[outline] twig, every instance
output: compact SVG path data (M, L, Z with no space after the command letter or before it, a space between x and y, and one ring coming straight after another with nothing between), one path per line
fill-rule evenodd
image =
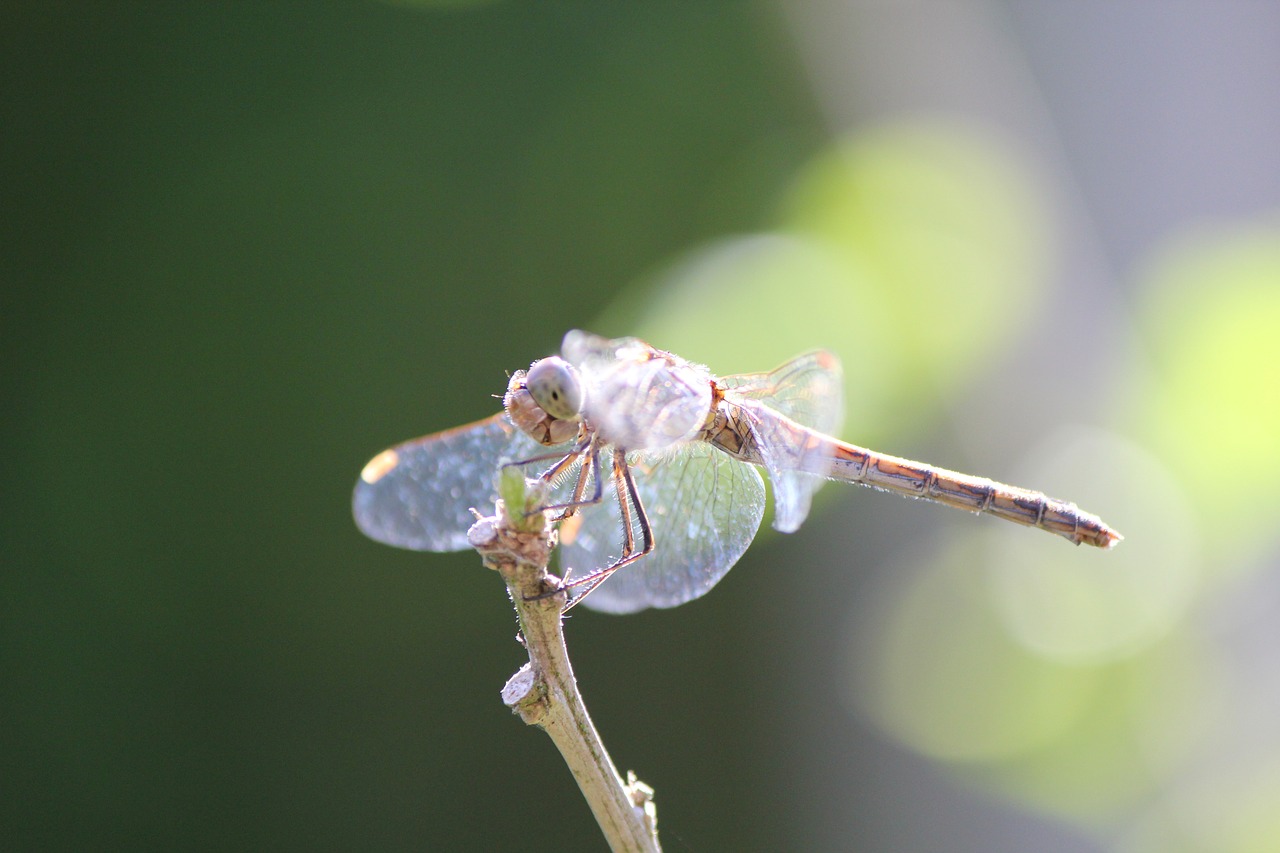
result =
M518 614L521 632L530 660L506 684L501 694L505 703L527 723L544 729L562 753L612 850L633 853L659 853L653 791L629 772L626 782L620 777L596 731L577 688L562 631L563 594L537 597L555 589L558 582L545 571L556 540L539 508L544 498L540 481L526 481L515 467L504 469L500 486L503 499L498 501L495 517L480 518L469 532L469 539L488 567L498 570L504 579Z

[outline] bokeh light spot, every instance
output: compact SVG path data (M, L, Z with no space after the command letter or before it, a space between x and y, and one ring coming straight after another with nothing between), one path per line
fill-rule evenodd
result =
M1097 512L1127 538L1107 552L1086 548L1052 548L1040 537L1018 529L988 528L992 589L998 608L1014 637L1040 655L1067 663L1094 663L1123 658L1164 636L1183 615L1198 581L1200 541L1194 518L1178 480L1151 454L1109 432L1077 427L1060 428L1028 454L1029 463L1017 479L1077 499L1085 509Z
M1068 729L1088 703L1098 678L1092 669L1067 665L1036 656L1009 636L985 592L982 555L970 542L899 569L904 576L914 574L897 601L891 602L874 639L860 638L854 652L863 659L858 669L867 676L856 688L855 701L888 732L917 751L944 760L988 761L1032 751Z
M829 242L834 248L856 255L880 285L888 313L883 316L912 368L912 379L943 390L1002 345L1001 333L1029 315L1043 289L1046 258L1046 214L1028 177L1017 168L1017 158L995 140L965 125L920 121L886 125L841 142L816 157L799 176L785 205L784 227Z
M1157 451L1185 485L1199 515L1199 526L1209 543L1219 554L1248 554L1276 540L1274 484L1280 476L1280 290L1280 229L1255 228L1249 231L1184 239L1167 250L1148 275L1143 324L1150 342L1154 373L1151 391L1139 398L1136 430L1152 437Z

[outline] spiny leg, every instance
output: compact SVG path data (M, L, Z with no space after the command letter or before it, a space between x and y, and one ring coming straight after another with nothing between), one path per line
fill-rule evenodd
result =
M523 468L532 464L553 459L559 460L538 477L549 483L569 469L574 461L578 459L594 441L594 436L587 436L578 440L572 449L566 454L558 453L549 453L503 463L499 467L503 469L514 467Z
M526 515L553 510L567 510L560 515L549 520L554 523L564 520L574 514L578 507L599 503L602 498L602 490L599 478L599 443L594 435L589 434L582 439L566 454L545 454L502 464L501 468L525 466L555 458L557 462L539 475L538 479L549 485L570 470L573 464L581 460L582 464L572 498L569 502L539 506L529 511ZM595 489L591 498L583 499L588 475L595 481Z
M552 520L557 522L565 520L575 514L582 507L600 503L603 495L602 481L600 475L600 452L599 443L593 436L584 452L578 451L583 459L577 482L570 500L559 504L550 504L539 508L539 511L564 510L562 514ZM591 497L583 498L588 477L593 481L593 491ZM553 475L550 471L542 476L549 482L548 475L557 476L563 471L557 471Z
M623 456L623 466L619 470L618 461L620 451L615 450L612 465L612 477L624 524L624 555L630 555L634 550L634 537L630 528L630 511L623 494L623 483L621 471L626 472L625 456ZM587 583L591 584L588 590L593 589L603 578L592 583L593 579L600 575L600 571L594 571L572 582L567 579L572 568L567 568L561 586L526 600L540 600L570 590ZM595 447L584 467L590 466L594 468L596 485L593 503L599 503L602 495L602 486L599 467L599 448ZM576 501L571 504L562 505L571 507L562 518L566 517L579 507L589 502L583 501ZM575 499L584 489L584 480L581 476L575 490ZM568 610L572 602L563 609Z
M568 589L581 589L580 593L572 598L565 607L566 611L581 601L616 571L649 554L654 550L655 543L650 522L639 495L630 467L626 462L624 450L614 448L613 474L624 534L623 552L621 557L611 565L597 570L566 585ZM635 539L632 524L631 508L627 503L628 498L635 511L635 518L641 532L642 544L640 551L635 551ZM625 484L626 496L622 491Z

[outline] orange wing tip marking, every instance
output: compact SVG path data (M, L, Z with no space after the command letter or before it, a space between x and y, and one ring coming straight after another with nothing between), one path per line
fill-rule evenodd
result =
M380 453L367 463L363 469L360 476L364 482L371 485L375 483L396 467L399 463L399 454L393 449L389 449Z

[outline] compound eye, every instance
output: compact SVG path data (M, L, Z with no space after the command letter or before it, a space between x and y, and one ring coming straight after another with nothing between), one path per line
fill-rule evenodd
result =
M550 357L537 362L529 369L526 379L526 387L533 399L548 415L560 420L578 420L583 402L582 386L576 371L569 363L558 357Z

